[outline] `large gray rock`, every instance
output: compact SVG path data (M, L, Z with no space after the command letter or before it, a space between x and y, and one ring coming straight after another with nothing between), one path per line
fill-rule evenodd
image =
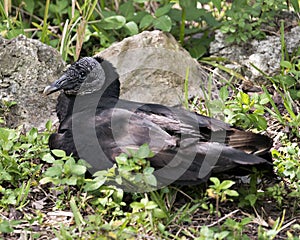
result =
M184 98L184 85L187 69L189 69L188 88L189 97L196 96L203 96L202 87L207 90L208 80L208 75L197 61L191 57L189 53L183 48L178 43L172 35L157 30L155 31L145 31L137 35L125 39L120 42L113 45L97 55L102 57L113 63L120 75L121 87L121 98L141 102L159 103L171 106L180 105ZM218 95L215 87L213 90L214 95Z
M226 58L233 62L238 63L235 65L231 64L226 67L237 69L242 66L243 67L250 71L244 71L244 73L249 80L254 81L259 81L262 76L256 69L251 66L251 63L257 67L264 72L271 75L279 71L280 70L281 50L281 42L280 35L276 35L269 36L264 40L253 40L241 46L228 44L225 41L225 36L220 31L216 31L215 39L210 45L210 52L212 55L219 56ZM294 50L298 48L300 44L300 27L296 26L284 35L287 51L291 54Z
M0 38L0 99L6 101L15 101L17 104L11 108L10 112L4 115L7 126L12 127L23 125L27 128L34 127L42 128L48 119L55 118L55 109L57 94L45 97L42 93L45 86L56 79L59 75L64 67L64 63L60 54L54 49L36 40L29 39L22 35L10 41Z

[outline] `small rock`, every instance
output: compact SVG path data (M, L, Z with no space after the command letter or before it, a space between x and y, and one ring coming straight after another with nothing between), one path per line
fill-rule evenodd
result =
M43 128L48 119L54 119L56 115L55 110L57 93L46 97L42 94L45 86L56 79L64 68L64 63L60 54L53 48L33 39L29 39L22 35L12 40L7 40L0 38L0 99L10 102L15 101L17 104L12 107L8 113L4 115L6 126L11 127L16 127L23 124L27 130L32 127Z
M227 44L225 41L225 36L220 31L216 31L215 40L211 43L210 48L210 55L220 56L226 58L231 61L247 67L251 71L246 71L246 78L254 82L260 80L262 76L256 69L251 66L251 63L267 74L271 75L280 71L281 49L281 42L280 35L267 36L267 38L263 40L253 40L249 42L242 45L237 45ZM289 54L299 47L300 43L300 26L292 27L289 32L286 32L284 36L287 50Z

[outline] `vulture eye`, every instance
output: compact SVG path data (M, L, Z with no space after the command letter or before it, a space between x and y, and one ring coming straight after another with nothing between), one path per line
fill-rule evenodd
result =
M84 72L80 72L79 77L82 79L86 78L86 75L88 75Z

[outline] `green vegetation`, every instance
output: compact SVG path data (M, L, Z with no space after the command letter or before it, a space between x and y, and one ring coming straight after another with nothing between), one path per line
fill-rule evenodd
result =
M299 14L299 4L297 0L290 1L278 0L261 0L253 2L248 0L234 1L232 5L223 0L159 0L155 1L139 0L115 1L79 0L71 4L66 0L44 2L27 0L9 0L0 3L0 12L2 19L0 23L0 32L2 36L10 39L20 34L35 38L60 50L64 60L71 59L77 60L80 55L91 55L104 49L114 42L143 31L157 29L172 33L190 52L193 57L198 58L205 54L212 39L211 34L214 29L220 28L227 36L228 42L245 42L253 38L263 38L265 34L262 29L264 24L276 24L271 22L280 12L288 8L292 8Z
M143 31L157 29L172 33L181 44L196 58L201 58L202 62L225 71L233 77L220 88L220 99L212 100L209 93L204 99L196 99L187 106L207 115L223 115L226 121L236 126L258 132L267 131L276 139L276 146L272 151L277 179L270 183L255 170L247 183L212 177L206 191L202 186L182 187L169 186L155 191L150 191L157 183L147 159L154 155L146 144L136 151L129 150L116 158L116 164L109 170L97 172L91 177L85 176L89 165L83 160L76 161L61 150L50 151L47 144L49 136L54 130L50 121L46 125L46 130L40 133L35 127L27 132L21 127L16 129L0 128L0 239L23 237L33 239L44 237L63 239L250 239L273 239L277 238L298 239L300 230L299 218L300 172L299 128L300 124L299 105L300 47L291 55L287 55L283 22L280 27L282 48L281 71L273 76L264 75L267 84L262 87L263 93L249 95L236 87L243 78L240 74L225 68L215 59L203 58L212 39L211 33L218 28L227 35L227 40L232 43L242 43L254 38L263 38L266 34L263 30L264 24L272 24L271 20L281 11L288 9L299 15L299 2L295 0L288 1L272 0L243 1L205 0L168 0L146 1L142 0L114 1L95 0L79 1L53 1L9 0L0 2L0 34L8 40L21 34L37 39L58 49L66 61L73 61L84 55L91 55L108 47L114 42ZM0 123L5 124L3 116L8 113L14 102L0 102ZM144 189L145 193L125 193L121 185L131 189L139 187ZM283 100L279 103L273 99L274 91Z

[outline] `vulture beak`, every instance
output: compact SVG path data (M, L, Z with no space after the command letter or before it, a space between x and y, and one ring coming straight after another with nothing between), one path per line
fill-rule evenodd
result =
M53 84L46 86L43 92L43 94L48 95L59 90L59 89L54 82Z
M66 79L66 78L67 77L63 76L57 80L53 83L45 87L44 92L43 90L43 94L48 95L53 93L62 89L62 86Z

